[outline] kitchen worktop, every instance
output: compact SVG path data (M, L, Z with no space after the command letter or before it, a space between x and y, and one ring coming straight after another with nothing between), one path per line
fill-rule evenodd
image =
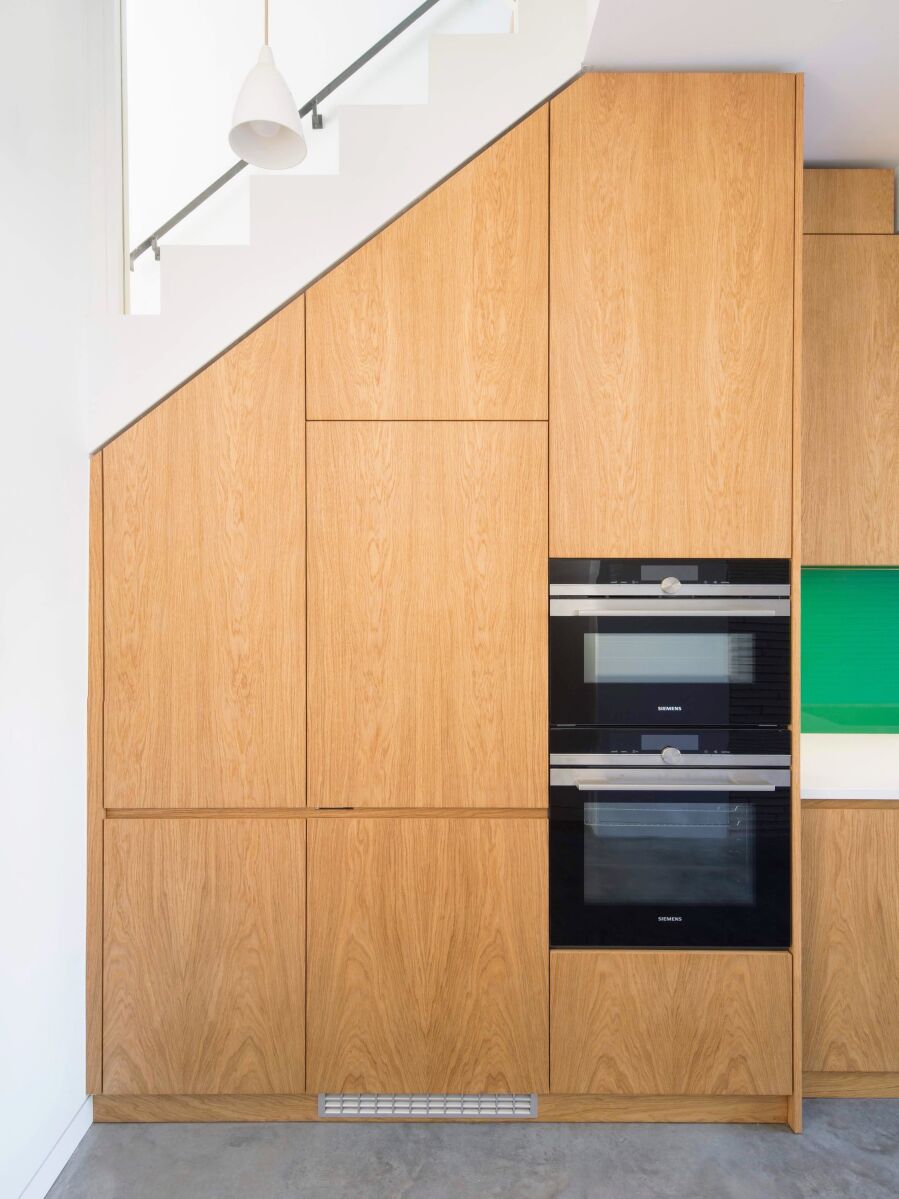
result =
M807 734L801 736L801 795L804 800L823 799L899 800L899 734Z

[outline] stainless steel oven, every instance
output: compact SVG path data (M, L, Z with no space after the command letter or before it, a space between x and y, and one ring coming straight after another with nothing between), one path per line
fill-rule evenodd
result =
M787 726L790 721L790 609L788 560L552 559L550 565L550 709L552 726Z
M661 733L655 728L550 731L550 930L552 947L714 947L785 948L790 945L790 733L785 730L683 729Z

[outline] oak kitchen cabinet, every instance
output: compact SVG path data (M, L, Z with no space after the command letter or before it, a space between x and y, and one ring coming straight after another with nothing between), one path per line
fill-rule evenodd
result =
M789 556L791 549L791 455L794 328L794 209L797 148L796 76L763 74L587 74L551 101L550 190L550 551L553 556Z
M103 1092L108 1095L298 1094L304 1092L305 828L301 818L113 818L105 823L104 852Z
M542 1119L797 1119L790 1055L792 984L789 954L549 952L547 786L548 555L789 555L790 523L796 93L794 76L588 76L534 113L101 451L92 467L89 1076L99 1119L317 1118L317 1092L538 1092Z
M524 817L367 816L317 818L309 822L307 1087L310 1091L385 1092L545 1092L548 1084L548 924L546 820Z
M803 230L805 234L823 235L838 234L893 234L895 218L895 173L893 169L873 168L806 168L804 175Z
M308 429L308 704L309 804L320 807L546 807L547 641L546 426L535 422L310 422Z
M802 438L802 560L807 565L899 566L899 274L899 237L874 235L805 237Z
M103 450L104 682L104 802L106 808L253 807L302 806L305 802L303 300L281 311Z
M685 951L575 951L551 953L551 990L552 1088L553 1092L634 1095L786 1095L792 1091L791 960L787 952Z
M899 805L881 809L849 804L845 807L804 806L802 826L803 858L803 993L804 1071L816 1077L821 1093L828 1093L827 1076L853 1074L893 1074L894 1094L899 1095L899 818ZM858 1094L873 1094L874 1077L859 1081Z
M547 419L548 215L548 107L543 105L316 283L307 294L308 348L308 415L310 419Z

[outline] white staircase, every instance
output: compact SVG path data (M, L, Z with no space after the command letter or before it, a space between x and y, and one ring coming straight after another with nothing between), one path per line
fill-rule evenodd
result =
M518 0L518 25L515 34L434 35L429 40L429 88L427 105L339 105L339 172L325 175L256 175L249 177L250 235L248 245L161 245L159 315L111 315L101 321L88 380L88 443L92 449L104 443L290 299L578 73L587 41L589 0Z

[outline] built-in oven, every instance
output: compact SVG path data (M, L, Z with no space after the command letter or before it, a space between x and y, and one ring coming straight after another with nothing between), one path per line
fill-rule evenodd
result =
M787 726L790 722L790 597L788 560L712 559L552 559L550 563L550 718L552 726Z
M790 733L785 730L683 729L614 729L550 731L550 934L552 947L787 948L790 943L791 898L790 881Z

